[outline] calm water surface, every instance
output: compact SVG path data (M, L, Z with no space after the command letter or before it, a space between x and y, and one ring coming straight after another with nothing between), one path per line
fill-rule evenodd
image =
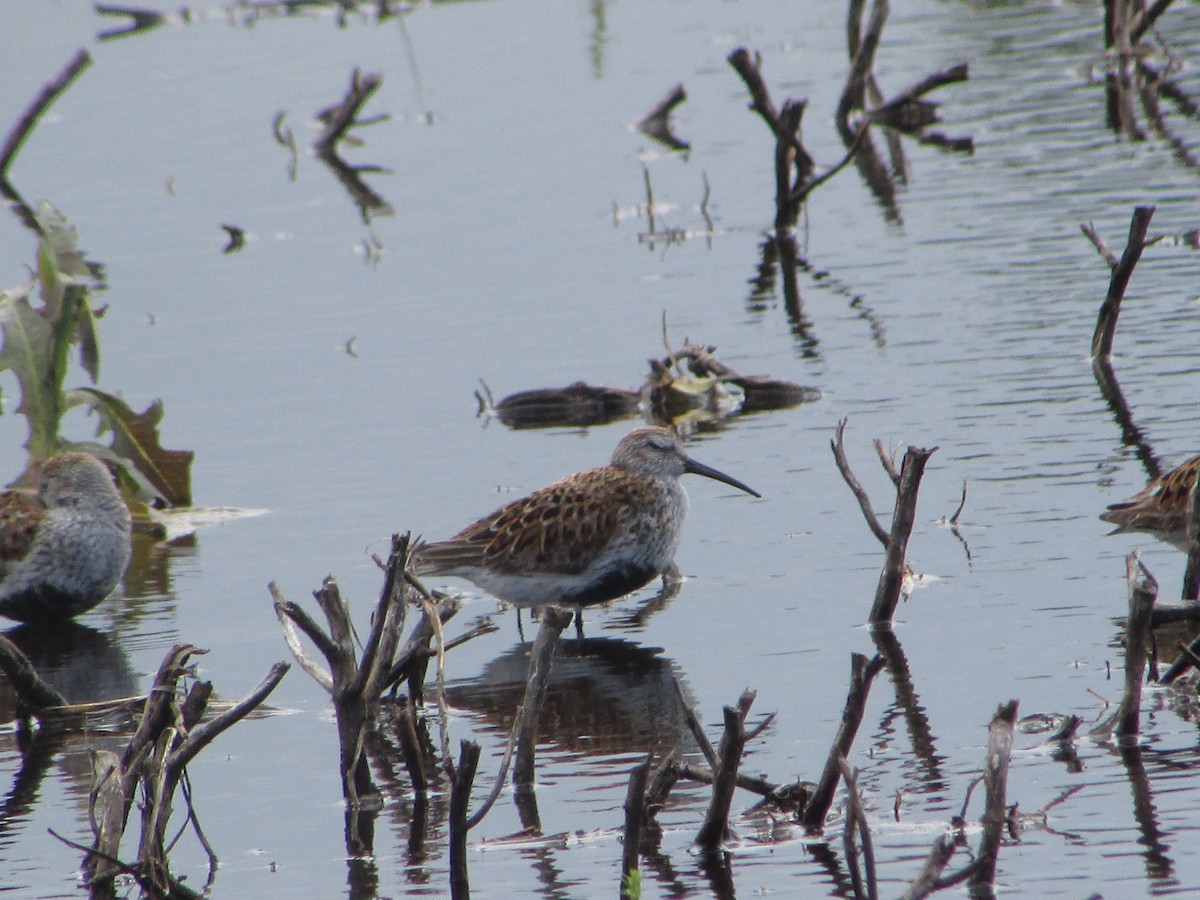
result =
M1193 228L1200 177L1165 140L1119 141L1105 125L1104 90L1085 71L1102 50L1102 10L1093 4L895 3L876 69L890 95L937 69L966 60L972 80L939 90L945 133L975 138L973 157L904 143L908 176L888 217L852 167L813 194L803 225L805 328L793 327L781 296L751 288L773 213L772 143L725 58L739 44L759 50L774 98L808 97L804 140L823 168L843 155L831 121L846 69L843 9L823 3L510 3L420 6L399 22L313 14L246 23L247 10L196 6L192 20L121 40L97 41L115 23L76 3L8 9L0 113L4 129L79 46L96 60L33 134L10 174L23 194L57 204L107 271L101 384L140 408L162 397L164 445L193 450L196 504L270 510L141 552L121 595L84 617L66 652L45 660L90 697L142 691L174 641L209 648L199 667L225 698L244 695L286 651L264 586L272 579L300 602L332 571L364 623L380 582L370 555L397 529L443 538L496 505L573 471L605 462L628 425L518 432L474 416L479 378L498 395L577 381L635 388L661 347L664 311L672 339L711 342L730 366L821 387L821 402L741 419L692 443L694 455L760 489L761 502L697 479L680 564L689 578L677 600L638 628L622 621L650 591L588 616L589 642L558 667L536 791L545 839L526 838L508 795L472 834L471 877L476 896L612 897L617 889L626 774L651 746L683 734L672 676L708 724L747 686L759 691L753 714L778 713L744 764L777 780L817 777L841 714L851 653L874 651L864 623L882 556L834 466L827 443L846 415L849 456L882 511L891 505L870 441L940 447L927 469L909 560L930 579L899 612L897 629L924 719L905 716L886 677L876 683L855 750L886 895L900 894L982 766L987 722L999 702L1019 697L1022 711L1099 717L1120 692L1116 618L1125 611L1124 555L1139 544L1166 597L1176 591L1184 559L1153 541L1107 537L1097 512L1144 485L1146 474L1096 388L1087 352L1108 269L1078 229L1091 220L1119 254L1134 204L1156 204L1153 233ZM400 771L376 830L375 886L348 886L333 718L319 687L294 670L270 699L283 714L239 724L191 767L198 812L221 861L215 897L445 894L445 828L435 811L424 856L409 851L408 788ZM1139 896L1200 890L1196 724L1170 695L1150 689L1140 754L1080 740L1078 767L1054 760L1036 735L1018 735L1009 798L1031 814L1079 788L1002 849L996 887L1019 896ZM1137 422L1167 465L1198 451L1196 253L1162 244L1146 251L1130 286L1113 362ZM0 734L0 773L8 783L0 841L0 886L16 897L75 897L78 856L45 831L86 839L86 740L68 745L29 793L10 728ZM478 797L490 787L525 671L514 615L500 614L500 629L450 655L451 737L484 743ZM797 828L748 813L739 819L731 873L740 894L840 895L847 883ZM385 76L366 112L391 114L345 153L391 209L366 223L350 196L310 153L314 112L340 99L355 66ZM645 896L706 895L714 890L687 850L703 815L705 792L680 789L663 819L662 857L643 868ZM690 152L670 155L628 125L680 80L690 97L673 119ZM1182 67L1176 81L1196 96L1200 10L1180 4L1159 25ZM0 284L21 284L34 257L34 239L9 215L0 219ZM647 246L643 165L649 170L662 227L706 230L700 202L709 183L712 235ZM22 470L25 430L5 381L0 466L8 479ZM203 882L204 854L188 839L171 856L176 873ZM300 147L294 181L270 125L281 110ZM1200 144L1200 126L1174 113L1167 120L1184 150ZM222 222L247 229L247 247L226 257ZM937 522L956 508L964 479L969 493L959 535ZM473 593L459 619L495 612L494 601ZM92 423L76 419L67 432L88 438Z

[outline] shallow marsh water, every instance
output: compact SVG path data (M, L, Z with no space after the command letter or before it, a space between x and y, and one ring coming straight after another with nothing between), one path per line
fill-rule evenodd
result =
M763 233L773 221L772 142L724 57L739 44L759 51L774 98L808 97L804 140L823 168L842 157L831 118L846 70L843 9L820 3L510 3L419 6L400 23L310 14L248 22L245 8L197 7L191 21L116 40L96 40L113 23L76 4L8 8L0 113L5 128L80 45L96 59L35 132L10 174L27 199L49 198L78 229L89 256L106 264L101 382L139 408L161 396L165 446L193 449L196 504L270 510L269 514L206 528L179 545L143 548L124 593L83 618L69 658L118 693L145 687L172 642L209 648L199 667L225 697L242 696L286 652L265 586L272 578L300 602L332 571L364 622L381 581L369 554L396 529L442 538L505 500L606 458L628 426L516 432L474 416L478 378L498 394L586 381L634 388L660 347L664 310L672 338L711 342L732 366L820 387L820 402L741 419L690 444L694 455L761 490L761 502L693 478L680 596L639 628L622 622L650 592L587 615L590 652L560 666L562 714L547 725L536 791L546 840L524 839L509 795L472 834L470 868L475 895L614 896L626 773L677 719L668 677L675 674L708 724L747 686L776 721L749 749L744 766L778 780L816 778L841 715L851 652L873 652L865 622L882 556L834 466L827 443L845 415L850 458L881 510L892 504L869 441L939 447L926 472L909 561L930 579L899 612L897 629L933 739L919 756L886 676L877 681L855 749L886 895L900 893L982 766L987 722L998 703L1019 697L1022 712L1097 716L1120 689L1116 618L1125 612L1124 554L1137 545L1170 597L1184 558L1153 540L1109 536L1096 514L1146 481L1094 383L1087 350L1109 270L1078 229L1089 220L1119 253L1134 204L1156 204L1152 233L1191 229L1200 177L1164 139L1118 140L1105 125L1104 91L1085 71L1102 51L1102 8L1092 4L894 3L876 71L889 94L940 68L966 60L972 80L937 91L947 133L976 139L972 157L905 144L909 172L889 220L851 168L814 193L803 223L805 328L790 323L781 297L752 295ZM445 829L434 821L424 857L411 854L402 782L377 824L375 886L347 883L335 731L321 689L294 670L269 701L285 713L239 724L191 767L198 813L222 862L214 897L445 894ZM1165 691L1149 690L1140 759L1080 739L1081 772L1053 759L1035 735L1018 736L1009 797L1029 813L1080 787L1000 853L997 891L1036 896L1143 896L1200 890L1196 724ZM1198 451L1196 252L1157 244L1134 272L1113 362L1137 421L1167 464ZM87 835L84 745L69 747L0 836L0 887L13 896L74 897L77 854L46 834ZM496 770L522 659L513 613L497 631L450 654L452 737L483 741L480 793ZM346 157L390 170L364 177L393 210L366 223L335 177L310 154L312 114L342 97L354 66L385 75L365 113L390 112ZM737 893L818 896L846 891L797 827L745 816L730 868ZM707 895L715 890L687 849L703 815L704 792L688 790L664 814L663 865L644 868L644 896ZM692 150L668 155L628 125L679 80L690 95L673 120ZM1159 24L1182 67L1175 80L1196 95L1200 10L1179 4ZM643 164L649 169L662 224L700 232L706 179L714 233L661 247L645 245ZM21 283L35 243L12 216L0 218L0 284ZM22 470L25 432L5 383L0 474ZM301 148L294 182L270 124L281 109ZM175 872L203 881L204 855L186 839L172 856ZM10 731L0 732L0 777L16 784L20 760ZM1200 124L1169 116L1185 150L1198 146ZM247 229L245 249L225 256L223 222ZM937 521L955 511L964 479L969 491L959 536ZM475 592L460 619L492 612L496 605ZM1144 784L1153 808L1134 808L1130 785Z

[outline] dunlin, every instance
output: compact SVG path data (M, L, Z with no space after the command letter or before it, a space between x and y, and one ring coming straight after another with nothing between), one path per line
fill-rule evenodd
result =
M92 455L81 452L62 452L45 462L41 468L38 494L14 490L0 495L0 614L23 622L71 618L97 605L114 590L130 559L131 520L129 510L116 488L107 467Z
M1146 488L1124 501L1110 506L1099 518L1118 526L1113 533L1136 531L1150 532L1172 543L1186 545L1186 532L1191 490L1200 471L1200 456L1195 456L1171 471L1151 481Z
M617 446L610 465L578 473L511 503L474 523L447 541L417 545L413 554L416 575L463 577L492 595L519 607L535 607L547 604L578 606L609 601L644 586L672 566L688 504L687 495L678 478L686 472L706 476L758 497L758 493L740 481L687 457L678 436L663 428L640 428L626 435Z

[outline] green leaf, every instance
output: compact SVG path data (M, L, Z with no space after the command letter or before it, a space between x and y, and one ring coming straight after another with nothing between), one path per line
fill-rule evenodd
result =
M11 369L17 378L22 399L16 411L27 417L31 433L25 446L34 459L46 459L56 451L58 425L62 413L61 398L61 380L56 378L54 327L43 314L30 305L27 288L0 292L0 332L3 336L3 346L0 350L0 368Z
M62 393L70 348L77 341L81 346L81 363L94 383L98 374L99 356L93 313L88 302L89 287L96 283L97 271L77 249L78 235L57 209L43 200L35 213L42 235L38 245L36 283L43 304L37 308L29 301L33 285L0 293L0 367L12 370L18 382L22 399L16 411L28 418L30 433L26 446L33 460L46 459L58 449L58 429L65 406Z
M195 454L191 451L167 450L160 445L157 427L163 415L162 401L155 400L141 414L135 413L121 398L93 388L82 388L71 392L67 396L68 401L86 403L96 411L100 419L97 429L98 437L111 430L112 436L111 447L117 455L129 461L130 465L140 473L166 503L172 506L187 506L191 504L190 467Z

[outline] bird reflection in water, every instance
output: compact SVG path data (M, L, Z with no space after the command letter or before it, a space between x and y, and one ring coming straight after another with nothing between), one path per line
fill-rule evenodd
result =
M616 638L594 638L560 642L556 651L538 731L539 742L554 744L564 751L585 755L623 754L677 748L683 753L699 753L686 722L687 711L676 687L676 666L657 649ZM520 643L488 664L476 679L447 685L447 698L453 706L474 712L483 719L487 730L506 736L526 691L531 643Z

